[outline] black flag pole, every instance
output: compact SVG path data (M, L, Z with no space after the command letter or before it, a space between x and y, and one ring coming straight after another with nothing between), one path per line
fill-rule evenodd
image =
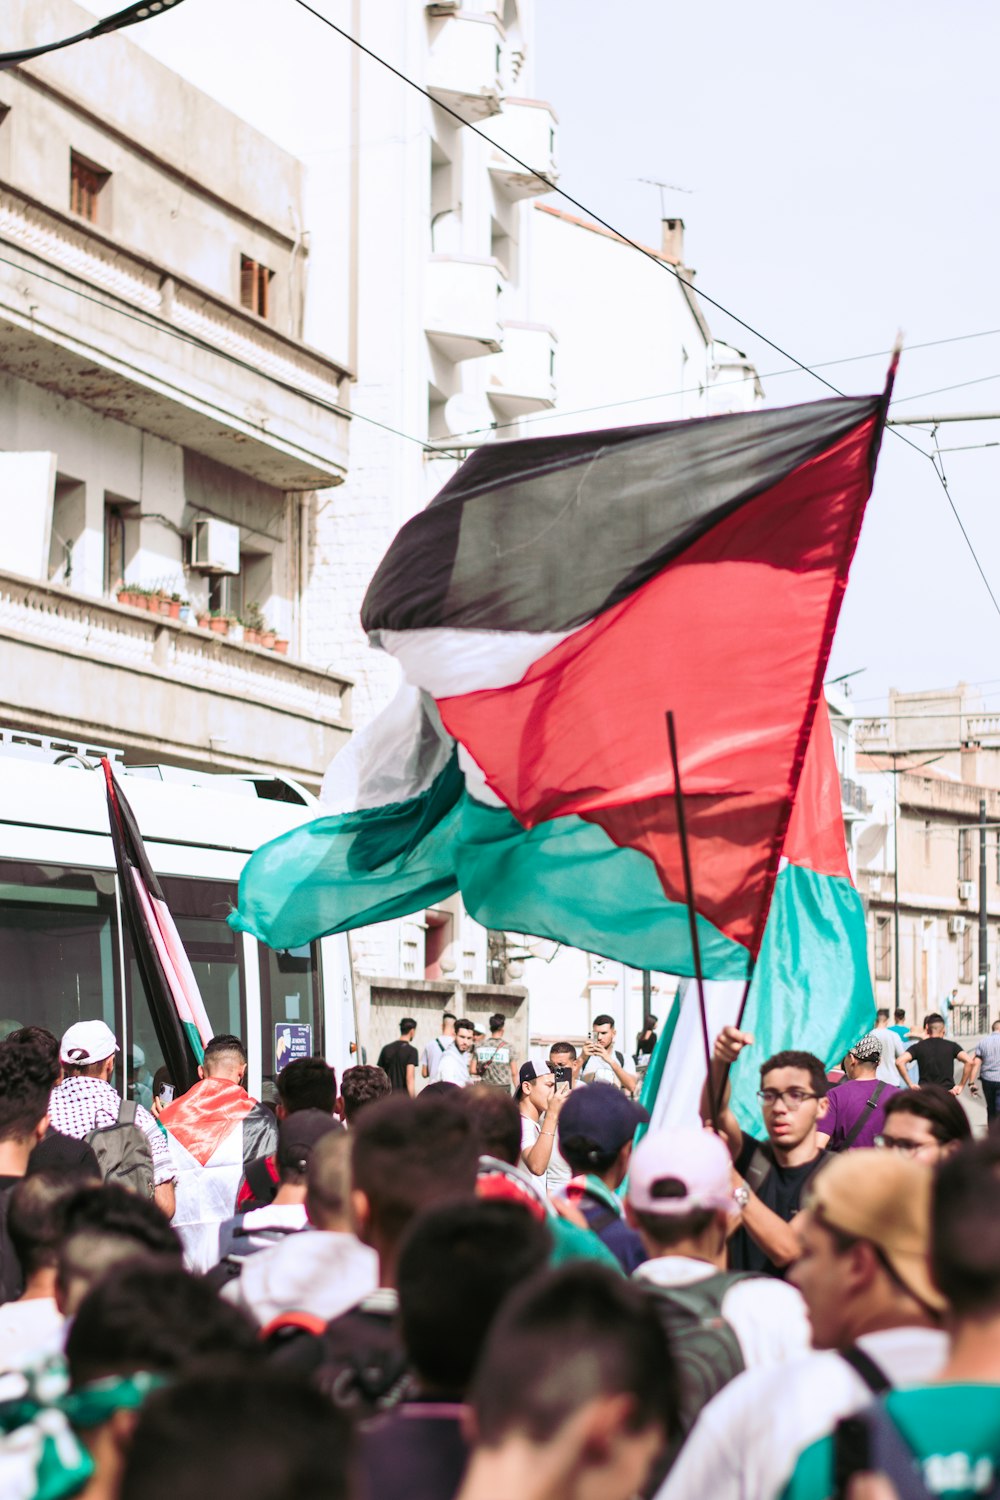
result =
M681 851L691 946L699 1004L706 1064L706 1087L712 1126L718 1132L718 1106L712 1082L712 1047L709 1032L695 903L692 869L686 823L685 805L680 773L675 723L673 710L666 710L666 723L674 781L676 811Z

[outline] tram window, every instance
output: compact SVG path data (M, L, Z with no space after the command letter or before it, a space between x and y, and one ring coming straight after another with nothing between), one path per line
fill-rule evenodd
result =
M119 973L115 884L113 873L30 862L0 860L0 1039L21 1025L32 1024L46 1027L58 1037L77 1020L101 1018L116 1032L119 997Z
M322 1055L325 1047L321 993L319 944L313 944L287 950L273 950L259 944L260 964L261 1013L263 1051L263 1078L272 1080L286 1063L299 1056Z
M232 883L189 878L161 877L160 884L197 981L214 1033L234 1033L246 1043L246 1004L241 939L227 924L227 918L235 903L237 887ZM128 985L130 1057L129 1062L129 1095L147 1107L151 1103L154 1077L164 1063L135 958L126 941Z

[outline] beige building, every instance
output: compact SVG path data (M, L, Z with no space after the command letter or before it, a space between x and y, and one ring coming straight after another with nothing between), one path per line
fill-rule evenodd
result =
M872 809L856 836L858 888L867 905L871 965L878 1005L894 1008L897 994L910 1022L916 1022L958 991L953 1026L960 1033L985 1029L998 1008L995 990L1000 969L1000 715L984 713L977 696L961 684L952 689L906 694L892 691L886 717L856 721L857 777L871 798ZM980 840L986 837L986 903L987 963L985 1009L981 1014L979 943L980 893ZM898 867L899 952L895 952L897 849ZM981 800L986 804L986 832L978 831Z
M315 491L339 485L346 477L348 371L341 350L312 348L302 337L310 290L310 257L301 231L304 171L301 162L120 35L112 35L0 73L0 504L0 726L13 734L46 735L94 748L121 747L127 759L167 761L200 769L278 770L314 787L350 728L350 683L335 660L312 666L309 624ZM82 30L93 18L69 0L11 0L0 19L0 46L28 45Z

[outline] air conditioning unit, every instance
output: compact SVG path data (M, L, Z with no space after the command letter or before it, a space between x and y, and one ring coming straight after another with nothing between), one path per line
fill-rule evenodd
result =
M963 916L951 916L948 921L948 931L950 936L958 936L963 934L966 930L968 926L968 919Z
M973 881L961 881L958 885L958 891L959 899L964 902L968 902L973 899L975 892L975 886Z
M191 568L197 572L227 575L237 575L240 571L240 531L238 526L215 518L207 518L195 522L192 537Z

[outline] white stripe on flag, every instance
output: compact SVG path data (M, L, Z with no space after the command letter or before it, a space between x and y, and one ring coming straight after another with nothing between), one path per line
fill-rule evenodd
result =
M706 1070L699 1002L696 981L690 979L681 981L678 992L680 1011L655 1099L647 1104L651 1114L650 1131L697 1127L701 1122L699 1106ZM724 1026L735 1023L744 989L744 981L707 981L704 986L710 1043Z

